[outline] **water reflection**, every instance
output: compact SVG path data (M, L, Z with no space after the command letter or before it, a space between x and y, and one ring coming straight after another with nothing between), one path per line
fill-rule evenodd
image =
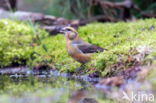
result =
M104 103L105 100L106 102L106 98L104 98L103 94L99 94L101 93L97 91L91 83L86 81L73 79L74 78L68 78L56 76L50 76L52 77L44 76L37 76L29 75L31 76L27 76L15 75L8 76L6 75L1 75L0 78L0 103Z
M85 88L81 88L81 89L74 91L71 96L69 100L69 103L98 103L96 99L95 98L91 98L89 97L93 95L89 95L91 94L89 92L91 91L89 91Z

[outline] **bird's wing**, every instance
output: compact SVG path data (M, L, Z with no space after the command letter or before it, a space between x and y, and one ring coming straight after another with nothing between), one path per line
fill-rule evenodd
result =
M84 53L95 53L102 52L106 49L104 49L95 45L90 45L92 44L88 45L79 45L78 48Z
M74 43L81 52L86 53L94 53L103 52L105 49L97 46L95 45L90 44L83 41L77 41Z

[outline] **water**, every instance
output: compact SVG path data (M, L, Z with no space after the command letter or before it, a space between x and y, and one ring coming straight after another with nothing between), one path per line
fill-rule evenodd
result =
M26 67L20 67L16 68L10 68L0 69L0 103L129 103L133 102L134 103L138 103L138 102L137 98L132 98L133 94L138 95L134 97L142 97L142 95L145 95L149 99L145 102L149 102L150 100L149 101L150 96L156 97L155 86L155 79L152 77L147 80L141 81L140 82L139 75L136 79L132 78L136 75L133 74L131 78L122 79L122 76L111 77L103 79L99 78L90 77L86 75L75 75L68 73L62 73L56 70L46 70L42 71L38 70L31 70ZM129 97L131 101L124 100L121 98L125 95L122 94L124 93ZM140 103L142 103L142 99L139 99ZM155 99L153 99L152 102L155 102ZM131 77L131 75L128 75L128 77ZM129 73L131 74L131 72L127 72Z
M90 78L86 76L71 76L68 74L61 73L57 71L45 72L47 71L41 72L34 72L27 70L23 68L20 71L19 67L20 72L15 68L11 70L13 71L6 70L8 69L2 70L0 72L1 76L0 77L0 103L84 103L87 101L91 101L88 103L110 103L114 100L106 99L105 95L95 88L94 83L98 81L100 79L96 78Z

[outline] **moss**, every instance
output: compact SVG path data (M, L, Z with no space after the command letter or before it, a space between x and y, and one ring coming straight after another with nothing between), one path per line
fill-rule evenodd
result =
M63 35L51 36L47 36L46 32L37 28L37 27L29 24L23 23L16 21L4 20L0 20L0 39L1 37L0 46L0 66L9 66L15 63L22 64L24 60L26 65L33 66L40 64L50 64L55 67L63 71L71 70L72 72L76 68L80 66L80 64L72 59L72 58L68 56L66 49L65 39ZM148 20L140 20L135 22L131 22L107 23L104 24L100 23L94 23L86 25L87 26L80 27L78 31L81 38L88 42L102 47L109 50L101 53L94 54L93 59L90 63L86 64L88 69L94 68L99 71L103 72L104 75L109 71L111 67L122 59L126 61L129 55L133 55L133 52L129 52L141 45L147 45L151 47L154 51L156 46L156 19L150 19ZM151 55L156 54L155 51ZM39 35L39 40L38 38Z
M39 44L37 38L43 38L48 34L42 30L38 29L35 29L38 27L33 26L33 27L28 24L24 23L23 23L16 21L15 22L10 20L0 20L0 55L0 67L2 67L14 65L19 65L26 64L26 62L30 59L32 54L33 54L33 46L31 46L35 44L37 45Z
M95 23L87 25L83 27L80 27L79 32L80 37L81 37L86 41L97 45L108 49L109 50L102 53L98 53L94 55L93 60L89 63L87 65L88 68L93 68L93 67L100 71L107 71L107 69L111 67L111 66L119 61L119 59L124 58L122 59L129 57L127 56L133 54L133 52L130 52L130 50L137 47L141 45L148 45L152 48L154 49L155 47L155 41L156 37L155 28L152 27L156 27L156 23L154 23L155 19L151 19L149 20L141 20L136 22L126 23L122 22L118 23L108 23L104 24L100 23ZM73 70L81 65L72 59L68 55L65 48L65 39L62 34L57 36L44 39L42 43L46 46L48 51L47 52L43 52L43 48L41 47L35 49L40 49L39 52L42 56L46 57L47 56L45 55L50 56L52 62L56 67L61 69L62 71L67 70Z
M83 38L87 41L100 46L108 49L109 50L102 53L95 54L94 59L88 65L89 68L96 68L105 74L110 70L111 70L112 65L117 63L121 61L121 59L126 61L129 55L134 55L134 51L131 51L139 46L141 46L146 45L153 49L153 53L149 54L152 55L153 55L155 51L156 37L156 19L151 19L147 20L142 20L135 22L130 22L126 23L122 22L118 23L104 23L106 24L98 23L90 24L79 29L79 33L80 33L82 38Z

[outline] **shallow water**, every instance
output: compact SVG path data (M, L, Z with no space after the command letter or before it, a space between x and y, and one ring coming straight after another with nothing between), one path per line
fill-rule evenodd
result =
M148 98L151 94L154 97L151 103L155 103L156 92L155 91L155 83L153 84L154 79L153 81L153 78L143 81L139 81L136 77L136 79L130 78L132 79L125 79L128 80L122 83L120 78L116 77L111 77L105 80L106 81L101 84L102 83L98 83L104 80L104 79L92 77L85 75L75 75L68 73L62 73L56 70L46 70L42 71L38 70L31 70L25 67L21 67L17 68L10 68L0 69L0 103L133 103L148 103L150 98L146 100L142 100L138 102L138 100L133 100L133 98L131 98L132 94L136 94L138 98L139 97L145 94ZM123 95L124 97L123 92L127 94L127 95L132 101L122 100ZM120 86L116 86L115 84L120 82L123 84Z
M25 71L23 70L21 74L15 73L17 74L12 75L10 72L9 76L6 72L1 73L0 80L0 103L84 103L84 101L93 101L88 103L112 103L113 101L114 100L106 99L105 95L95 88L94 83L98 81L98 78L90 78L86 76L73 76L71 77L67 74L62 74L56 71L48 74L46 72L34 75L33 73L32 75L32 71ZM23 74L26 73L28 74Z

